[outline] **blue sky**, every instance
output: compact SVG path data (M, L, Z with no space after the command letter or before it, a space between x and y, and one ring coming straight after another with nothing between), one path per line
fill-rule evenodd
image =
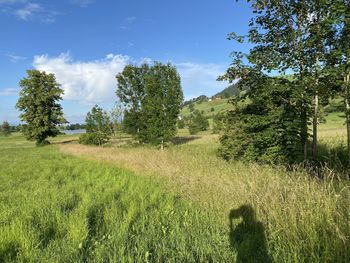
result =
M246 34L249 20L252 15L245 1L225 0L214 1L192 0L74 0L47 1L33 0L0 0L0 121L7 120L11 123L18 123L18 113L14 107L18 97L18 81L26 75L25 70L34 68L54 73L65 91L64 99L62 103L66 117L71 122L82 122L87 112L95 102L107 109L111 109L117 99L115 92L117 83L114 77L127 63L140 63L144 61L170 61L176 65L181 76L185 98L189 99L203 94L212 95L224 88L227 84L216 81L217 76L224 72L231 61L229 55L234 50L243 50L247 48L226 39L228 33L234 31L239 34Z

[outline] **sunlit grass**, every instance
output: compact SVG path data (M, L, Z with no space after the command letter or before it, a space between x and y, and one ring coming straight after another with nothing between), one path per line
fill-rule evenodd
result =
M184 129L179 131L179 137L162 152L157 147L135 146L130 137L124 134L117 136L106 147L86 147L76 143L77 135L70 136L64 135L50 140L53 145L36 149L33 142L28 142L19 134L0 138L0 262L221 262L234 262L237 255L241 258L247 258L255 252L251 250L264 244L253 244L255 240L266 240L266 251L275 262L347 262L350 257L350 182L335 180L338 176L335 170L327 168L323 179L312 177L303 170L292 172L281 167L235 162L229 163L217 158L218 135L211 135L209 131L192 136ZM327 126L319 126L320 152L334 162L340 153L333 150L346 145L344 126L334 125L340 122L338 118ZM251 207L256 216L253 226L262 225L261 233L255 233L256 229L239 218L234 219L234 229L230 229L228 217L231 210L241 207ZM245 229L239 236L241 244L235 244L228 236L235 234L235 229ZM254 240L252 236L263 236ZM258 262L266 262L259 257Z
M197 205L182 200L172 193L167 193L161 183L153 182L146 178L136 177L133 173L105 164L100 164L71 157L59 153L53 146L41 148L1 150L0 185L0 262L149 262L185 262L214 261L228 262L234 260L234 254L230 248L226 229L217 223L217 217L211 213L200 210Z
M175 193L192 202L200 204L204 210L215 212L218 216L221 225L227 227L228 221L227 217L231 209L247 204L255 210L259 221L263 223L266 233L268 248L275 262L345 262L350 256L350 211L348 207L350 200L349 184L345 182L334 182L330 179L323 180L313 179L303 172L288 172L281 168L236 162L228 163L215 157L218 144L217 135L204 135L190 138L186 143L171 147L163 152L157 149L144 147L100 148L82 146L71 144L60 146L63 152L109 163L135 171L140 176L149 178L166 183L168 191Z

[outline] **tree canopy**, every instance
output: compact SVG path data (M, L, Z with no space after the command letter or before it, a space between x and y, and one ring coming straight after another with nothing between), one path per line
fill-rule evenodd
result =
M57 126L66 122L63 116L62 108L59 102L62 98L64 92L60 85L57 82L54 74L48 74L42 71L34 70L27 70L27 76L20 81L20 88L21 86L20 96L16 106L22 113L19 118L26 123L22 126L22 130L25 136L28 140L35 140L38 146L39 145L47 143L46 139L49 137L54 137L59 134L59 130Z
M176 132L176 124L183 100L183 95L180 81L180 77L175 67L170 64L164 64L156 62L152 65L144 64L140 66L129 65L124 68L123 72L117 75L118 86L117 93L120 100L125 106L124 119L123 123L126 131L131 134L142 143L150 143L159 145L163 148L165 143L175 136Z

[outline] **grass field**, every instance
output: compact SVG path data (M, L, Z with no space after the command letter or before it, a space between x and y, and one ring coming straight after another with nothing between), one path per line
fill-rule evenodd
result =
M18 134L0 139L0 262L225 262L347 262L350 257L350 186L348 182L335 180L336 174L330 169L323 180L311 177L303 171L288 172L283 168L237 162L228 163L215 157L218 144L218 135L202 134L190 137L183 129L179 137L164 152L152 147L139 147L121 143L116 139L106 148L82 146L76 143L77 136L60 136L54 139L51 146L37 148ZM320 143L338 143L338 139L344 140L343 126L320 127Z
M51 146L43 148L16 148L10 149L1 149L0 186L0 262L162 262L230 261L234 256L227 241L226 228L216 224L216 216L200 210L196 204L186 201L171 193L167 193L161 183L154 182L146 178L136 177L133 172L106 165L71 157L59 153L56 147Z

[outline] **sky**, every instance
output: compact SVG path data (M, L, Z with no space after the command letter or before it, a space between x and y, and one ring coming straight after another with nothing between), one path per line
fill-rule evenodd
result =
M15 108L19 92L19 81L26 76L26 69L36 69L55 74L65 93L61 103L67 120L72 123L83 122L86 114L95 103L108 110L114 106L117 100L115 93L117 86L115 75L122 71L125 65L156 61L169 62L176 66L181 78L185 99L190 99L203 94L211 96L225 88L229 84L215 81L231 63L230 52L239 50L246 52L247 47L226 39L228 33L247 34L248 23L252 15L246 1L226 0L211 1L195 0L47 0L0 0L0 122L7 120L12 124L19 123L19 113Z

